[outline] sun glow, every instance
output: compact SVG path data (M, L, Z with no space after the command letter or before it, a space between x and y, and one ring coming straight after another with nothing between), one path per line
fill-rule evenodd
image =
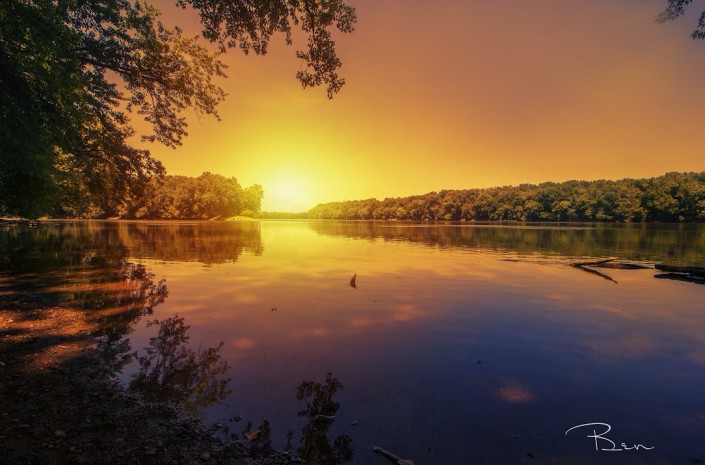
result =
M305 211L311 208L313 204L311 182L307 180L302 176L296 173L288 172L283 173L279 173L263 182L265 193L262 205L262 211L297 212Z
M171 174L198 176L204 171L236 177L244 187L259 183L264 188L263 211L305 211L322 202L406 196L448 189L463 189L553 181L635 178L658 176L668 171L703 171L701 113L705 101L700 78L705 72L702 44L689 41L687 21L657 27L652 20L660 9L644 2L575 2L559 10L552 2L540 1L508 7L506 2L443 2L443 8L426 9L423 2L408 2L401 22L396 2L358 2L358 31L337 41L347 84L331 102L323 89L303 89L291 73L301 66L293 51L306 45L297 39L293 48L274 38L266 57L243 56L236 49L224 55L230 78L221 82L228 96L220 107L221 121L193 118L183 145L177 151L158 145L147 146ZM173 21L183 20L183 11L166 0L156 0L164 11L173 11ZM195 14L191 24L193 35L201 31ZM136 125L138 136L152 129ZM416 34L419 29L435 31L428 36ZM579 23L566 21L567 16L582 18Z

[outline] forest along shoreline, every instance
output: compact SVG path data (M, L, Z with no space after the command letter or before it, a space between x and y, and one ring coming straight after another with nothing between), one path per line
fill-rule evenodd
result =
M80 463L125 464L188 464L193 463L226 464L301 464L305 463L286 452L275 452L265 458L253 458L246 441L222 442L215 434L220 425L209 426L178 408L165 403L144 401L140 396L122 388L96 344L97 322L83 310L52 304L42 294L18 284L8 277L0 277L0 402L4 406L0 418L0 455L6 463L26 464L43 463L68 464Z

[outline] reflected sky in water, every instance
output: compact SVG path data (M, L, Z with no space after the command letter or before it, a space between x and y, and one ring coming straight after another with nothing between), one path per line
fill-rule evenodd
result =
M66 237L75 236L97 254L108 245L123 252L120 259L143 263L157 281L166 278L170 295L154 308L150 320L183 317L193 349L222 345L218 354L227 362L230 394L225 404L208 407L203 414L212 421L239 416L255 425L270 421L273 447L284 448L288 430L299 431L305 423L295 389L303 380L323 380L331 372L345 387L335 394L339 406L329 434L350 436L356 464L387 463L371 449L378 445L420 465L481 463L639 464L694 463L705 460L705 321L703 306L705 285L654 278L655 270L602 269L614 282L569 266L580 257L611 257L643 263L705 265L705 228L695 225L582 225L565 228L555 226L412 226L380 223L264 222L251 224L196 223L192 224L103 223L73 224L61 232L38 232L34 242L60 244L59 250L77 252ZM607 436L619 444L654 446L653 450L613 452L597 451L589 428L564 434L570 427L591 422L609 423L613 429ZM148 347L158 328L140 319L129 336L133 350ZM36 248L8 235L0 237L3 250L20 250L27 258L41 255ZM24 260L6 252L3 267L26 270ZM135 362L122 370L125 383L140 370ZM42 274L61 266L45 264ZM355 273L357 289L348 283Z
M654 270L605 270L617 284L569 267L567 258L555 253L529 254L477 247L440 247L424 241L389 240L382 235L320 230L326 225L297 222L262 222L261 229L262 254L243 253L236 262L214 266L147 260L148 269L168 279L171 297L156 312L166 315L178 313L190 323L192 340L213 344L224 340L221 354L231 365L232 393L227 406L209 410L206 416L215 420L234 413L256 422L267 418L272 425L274 446L283 445L285 431L298 428L293 387L303 379L320 379L330 371L345 384L334 431L350 435L356 453L354 463L381 463L383 459L370 453L375 444L419 463L517 463L528 460L558 463L684 463L704 458L705 425L705 325L702 304L705 286L654 279ZM657 446L650 452L597 452L589 431L564 434L569 427L592 421L612 424L614 442ZM149 333L138 329L132 340L138 348ZM531 255L531 261L506 261L508 257ZM349 279L357 272L357 290L349 287Z

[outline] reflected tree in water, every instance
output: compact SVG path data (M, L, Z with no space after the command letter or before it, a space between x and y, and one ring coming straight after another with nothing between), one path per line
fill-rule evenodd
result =
M130 389L137 391L148 401L165 401L181 405L188 411L195 414L205 407L225 399L232 392L228 387L230 380L221 378L229 367L226 361L222 360L219 352L223 345L222 341L217 347L193 350L187 346L190 337L187 333L190 327L184 324L184 318L177 315L169 319L148 321L147 327L157 325L159 329L157 336L150 339L150 345L145 348L145 355L139 356L135 353L140 369L130 383Z
M353 451L350 444L352 440L348 435L340 435L331 441L328 435L329 430L335 418L339 405L333 398L336 392L344 386L329 372L324 384L313 381L304 381L297 388L297 400L306 400L306 407L298 413L298 417L305 417L309 420L302 430L301 445L297 450L298 454L310 465L338 465L353 459Z
M223 222L201 223L196 226L192 224L121 222L115 224L118 238L134 255L162 260L177 261L192 261L210 265L237 261L244 251L260 256L263 252L259 222Z
M394 222L343 221L309 222L309 227L321 235L336 237L416 243L440 249L454 249L475 250L485 253L495 253L525 256L548 255L562 258L613 257L618 260L659 262L682 266L700 266L703 262L703 253L705 241L705 227L700 224L660 224L656 225L596 223L576 224L535 223L531 225L501 223L489 224L444 225L440 224L407 224Z
M296 449L298 454L308 465L339 465L353 459L352 440L348 435L339 435L332 440L329 436L329 430L335 420L339 404L333 400L334 394L344 386L329 372L324 384L313 381L304 381L297 386L296 396L299 401L306 401L306 407L298 412L298 417L304 417L308 420L301 430L300 446ZM246 447L247 454L252 457L268 457L275 451L272 445L270 424L268 420L264 420L260 426L254 428L251 422L247 423L242 435L243 443ZM287 442L285 450L291 450L294 431L289 431L287 435ZM239 439L238 435L233 433L230 439Z
M220 346L196 351L187 349L188 328L179 317L151 323L159 325L159 333L142 357L138 357L127 337L141 318L153 314L153 309L167 298L166 280L157 280L144 264L128 261L130 256L164 260L191 261L212 264L236 261L243 252L262 254L260 231L257 224L202 224L197 228L190 225L111 222L63 222L41 224L37 227L22 226L0 227L0 283L11 283L15 288L40 296L47 306L63 306L84 310L86 317L86 337L96 338L97 345L107 364L117 373L136 358L141 370L132 382L133 389L140 390L147 399L162 399L183 404L193 412L228 396L227 381L218 379L229 367L219 356Z
M7 273L24 285L48 287L76 280L77 276L93 282L107 275L112 279L118 266L122 265L128 257L173 261L199 262L207 265L236 262L243 253L258 255L264 253L259 222L215 222L194 224L174 223L156 223L117 221L93 222L68 221L41 223L35 228L20 225L6 226L0 225L0 276Z
M121 283L122 292L116 293L106 307L118 309L118 311L106 311L95 315L93 319L100 322L101 334L97 341L97 346L106 363L114 372L119 372L133 360L133 356L129 339L123 336L132 332L134 323L143 316L153 314L153 308L162 303L168 295L166 279L161 279L156 286L153 281L154 274L149 272L144 265L125 261L121 266Z

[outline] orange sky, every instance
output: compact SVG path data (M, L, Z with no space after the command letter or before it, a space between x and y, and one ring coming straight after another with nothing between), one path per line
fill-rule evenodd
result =
M351 0L359 15L355 33L338 36L337 46L347 84L334 100L327 100L324 88L303 90L294 76L300 66L293 47L285 47L283 37L276 37L267 57L245 56L233 49L226 56L229 78L221 83L229 95L220 108L222 120L190 118L189 136L177 150L151 145L152 153L164 163L169 173L196 176L205 170L237 178L244 187L258 182L265 188L264 211L304 211L321 202L412 195L447 188L465 188L574 179L649 177L672 171L705 171L703 119L697 116L705 107L705 42L689 39L698 14L658 27L653 19L668 3L664 0L592 0L586 3L564 0L507 0L495 2L459 0ZM188 30L198 27L194 15L168 13L171 1L160 0L155 3Z

